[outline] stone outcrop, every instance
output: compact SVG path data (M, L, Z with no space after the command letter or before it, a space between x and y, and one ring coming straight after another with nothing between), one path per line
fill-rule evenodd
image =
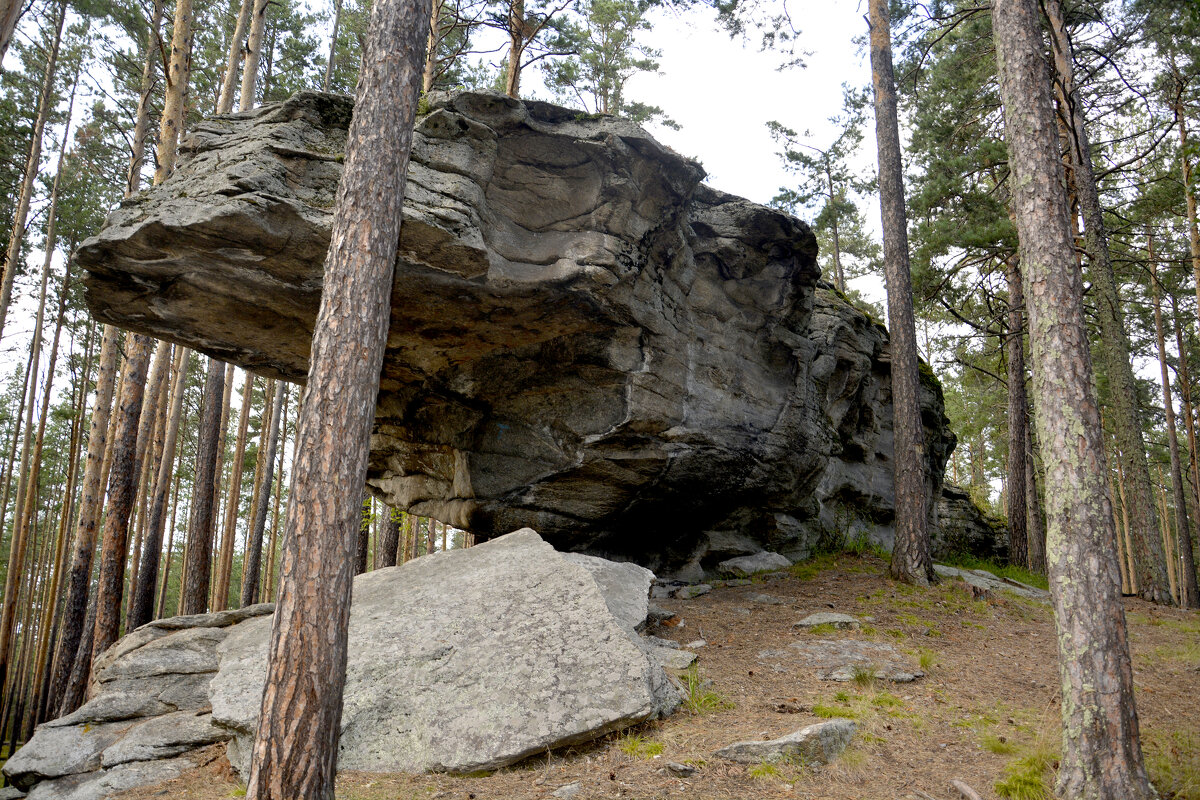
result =
M375 771L469 771L496 768L549 749L583 741L675 710L680 695L655 656L663 649L633 633L645 620L652 574L639 567L558 553L531 530L523 530L467 549L438 552L397 567L377 570L355 578L339 760L340 769ZM227 742L229 761L245 776L265 678L272 605L266 604L239 611L162 620L132 631L101 656L95 668L91 700L73 714L47 723L3 766L5 775L35 798L100 798L104 792L168 779L191 765L188 756L213 743ZM661 653L663 660L677 659L682 650Z
M369 486L388 503L471 530L481 540L527 525L558 547L637 561L658 572L693 581L725 559L769 549L795 560L826 539L865 535L890 546L893 509L889 343L884 327L819 283L815 237L805 224L786 214L710 189L699 165L667 149L629 121L487 94L432 95L417 123L369 471ZM79 248L90 306L97 318L188 345L269 376L304 381L351 102L343 97L306 93L247 112L216 117L196 125L182 146L180 166L167 182L121 204L99 234ZM935 495L953 444L936 379L922 381L921 399Z
M829 763L838 757L848 746L856 730L856 723L849 719L838 718L810 725L775 740L739 742L718 750L715 755L721 758L747 764L777 763L785 761L797 765L811 767Z

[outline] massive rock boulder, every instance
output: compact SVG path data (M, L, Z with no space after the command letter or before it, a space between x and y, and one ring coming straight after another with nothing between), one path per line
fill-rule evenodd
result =
M471 530L479 540L528 525L559 547L617 556L693 578L723 559L767 549L798 559L823 537L867 534L888 546L893 509L889 344L884 327L819 283L814 235L792 216L708 188L700 165L667 149L629 121L488 94L464 93L429 97L416 129L368 483L388 503ZM93 313L105 321L182 343L264 374L301 383L305 375L351 102L339 96L303 92L288 101L203 121L184 142L178 170L163 184L124 202L78 253ZM922 406L935 496L954 440L944 416L940 389L930 373L922 383Z
M645 620L653 575L638 566L558 553L531 530L523 530L471 548L441 552L355 578L338 765L341 770L465 772L496 768L557 747L585 741L675 710L681 698L657 659L659 648L633 631ZM227 741L230 761L245 777L265 679L272 604L236 611L159 620L128 634L97 659L88 702L73 714L44 724L4 766L4 774L36 800L97 800L109 791L166 780L192 765L196 750Z

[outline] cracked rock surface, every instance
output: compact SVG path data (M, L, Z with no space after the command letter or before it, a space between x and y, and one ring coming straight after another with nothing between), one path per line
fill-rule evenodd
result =
M889 343L884 327L819 284L815 238L807 225L786 214L708 188L701 167L664 147L629 121L488 94L432 95L416 129L369 470L369 485L385 502L471 530L480 541L528 525L557 547L636 561L658 572L694 581L723 560L769 549L793 560L805 556L822 537L865 535L890 546L893 509ZM179 167L168 181L124 202L79 250L90 308L99 319L182 343L265 375L301 382L305 376L351 103L339 96L303 92L287 101L201 122L183 143ZM935 496L953 443L937 382L927 375L921 395Z

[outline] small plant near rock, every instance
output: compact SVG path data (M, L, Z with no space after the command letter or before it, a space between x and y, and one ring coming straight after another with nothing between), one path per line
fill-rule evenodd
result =
M936 656L935 652L926 648L921 648L919 652L918 661L922 671L928 672L937 665Z
M904 706L904 701L895 695L887 692L878 692L872 697L871 701L872 705L882 708L892 708Z
M240 784L230 792L230 797L245 797L248 792L248 788L246 784Z
M782 773L776 764L765 762L751 766L748 770L748 775L754 779L779 778Z
M852 680L856 686L863 688L868 688L874 685L876 681L876 667L871 664L856 664L852 666Z
M810 634L819 635L828 635L833 633L837 630L834 625L827 623L823 623L811 627L807 629Z
M906 639L908 635L903 630L897 629L889 629L885 631L886 635L898 640Z
M664 743L647 739L638 734L628 733L620 741L619 748L622 752L631 757L646 760L662 754L664 749Z
M853 719L858 717L857 713L849 708L832 706L818 703L813 706L812 711L813 714L824 719L842 718Z
M693 665L680 676L683 684L683 705L692 715L701 715L706 713L734 709L734 704L724 696L711 690L711 683L702 679L697 668Z

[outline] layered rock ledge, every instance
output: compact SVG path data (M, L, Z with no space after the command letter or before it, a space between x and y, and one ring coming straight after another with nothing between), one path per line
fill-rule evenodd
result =
M388 503L468 529L482 539L528 525L558 547L636 560L658 571L693 578L723 559L767 549L798 559L824 538L866 535L890 546L893 506L888 332L819 282L814 235L792 216L708 188L699 165L670 151L629 121L488 94L465 93L430 97L416 130L369 471L369 486ZM284 102L204 121L185 139L179 168L167 182L123 203L79 250L90 306L99 319L194 347L265 375L303 382L352 101L339 96L304 92ZM939 385L928 375L921 394L935 500L954 439L945 419Z

